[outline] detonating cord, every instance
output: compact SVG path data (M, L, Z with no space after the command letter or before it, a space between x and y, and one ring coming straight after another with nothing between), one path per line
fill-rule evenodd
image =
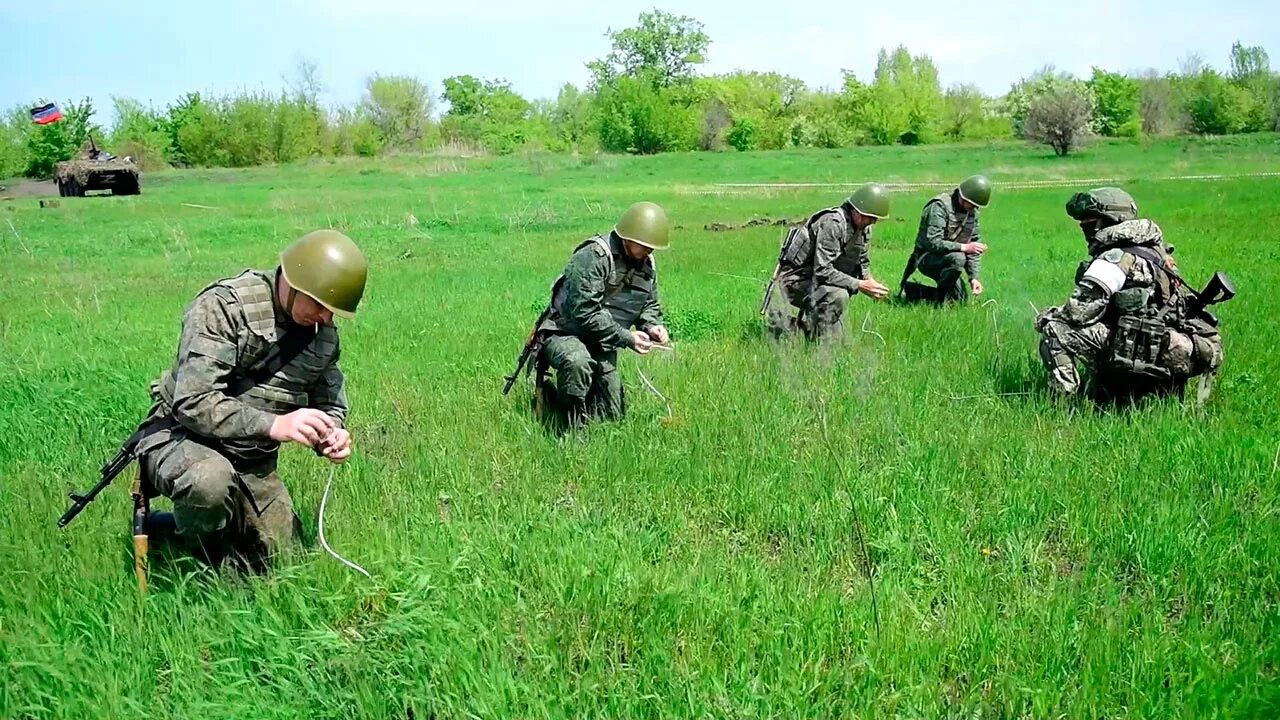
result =
M371 578L370 573L360 566L346 559L331 548L324 535L325 510L335 476L338 469L336 465L331 468L322 497L318 514L318 536L321 544L325 551L345 566L362 574L367 578Z

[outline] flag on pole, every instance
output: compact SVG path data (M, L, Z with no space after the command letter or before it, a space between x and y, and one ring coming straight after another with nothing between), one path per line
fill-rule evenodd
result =
M47 125L61 120L63 116L59 109L55 103L50 103L30 110L33 123L40 125Z

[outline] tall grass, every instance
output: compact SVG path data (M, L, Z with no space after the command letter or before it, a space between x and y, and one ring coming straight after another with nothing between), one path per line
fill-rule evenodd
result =
M1 209L0 336L0 717L438 717L577 716L1268 717L1278 708L1277 398L1275 252L1267 243L1277 180L1153 181L1169 174L1259 171L1275 164L1273 143L1108 144L1062 164L1020 146L672 156L534 165L528 158L456 158L458 172L424 173L419 158L154 175L144 196ZM341 226L365 247L374 268L360 321L342 326L357 457L338 473L326 520L328 540L375 575L367 582L309 546L267 577L220 576L182 557L157 560L148 597L138 598L129 572L126 483L110 489L65 532L53 529L68 489L83 486L146 409L145 383L171 361L182 306L210 279L272 264L281 244L316 226ZM1200 413L1168 400L1110 413L1044 395L1029 307L1062 302L1083 247L1062 206L1072 189L1000 190L982 222L992 250L984 266L990 303L943 311L852 302L847 342L832 350L770 345L760 339L754 308L777 247L779 228L708 232L707 223L794 216L839 202L839 187L708 196L718 181L950 181L980 170L1008 180L1119 176L1176 245L1182 270L1196 281L1221 268L1234 275L1241 296L1222 309L1228 363L1212 403ZM527 387L504 399L497 391L540 302L573 245L641 197L663 203L680 228L658 265L677 352L620 361L631 414L570 441L545 435L527 412ZM877 227L872 254L876 275L896 280L929 189L895 194L893 216ZM284 452L281 470L310 529L329 468L297 448ZM638 379L640 368L670 400L676 421ZM854 540L854 508L866 525L868 557ZM881 629L876 633L866 569L874 574Z

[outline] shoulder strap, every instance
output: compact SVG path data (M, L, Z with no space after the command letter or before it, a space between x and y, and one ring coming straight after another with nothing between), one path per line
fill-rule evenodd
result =
M265 382L298 357L301 353L316 338L316 330L314 326L298 326L287 331L272 347L264 358L246 371L235 388L228 394L233 397L241 395L250 389Z

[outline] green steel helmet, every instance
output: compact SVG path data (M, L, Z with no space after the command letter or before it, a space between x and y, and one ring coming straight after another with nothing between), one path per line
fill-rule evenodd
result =
M1103 187L1086 192L1078 193L1071 197L1066 206L1067 215L1080 222L1093 218L1100 218L1116 224L1137 218L1137 207L1131 195L1122 189L1113 187Z
M325 229L308 233L285 248L280 255L281 271L290 286L312 298L336 315L349 318L354 316L364 291L367 277L367 260L351 239L338 231Z
M624 239L655 250L667 249L669 245L670 223L664 210L659 206L650 202L638 202L629 207L618 220L613 230L615 234Z
M982 175L974 175L962 181L957 188L961 198L981 208L989 206L992 194L992 186L988 178Z
M890 198L888 190L882 185L875 183L866 183L854 191L846 202L861 214L879 219L885 219L889 217L890 205Z

